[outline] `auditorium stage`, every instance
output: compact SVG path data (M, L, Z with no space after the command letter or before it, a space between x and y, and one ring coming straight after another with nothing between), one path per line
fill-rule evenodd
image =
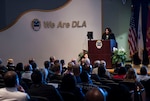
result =
M140 69L140 67L143 65L136 65L132 64L132 67L136 69L136 70L139 75ZM148 73L150 76L150 65L146 66L148 67L147 70L148 68ZM113 73L114 69L106 69L111 73Z

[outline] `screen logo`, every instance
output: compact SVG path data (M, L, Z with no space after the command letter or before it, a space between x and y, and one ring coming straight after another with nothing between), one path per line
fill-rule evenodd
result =
M101 40L97 40L96 43L96 47L99 49L101 49L102 45L102 41Z
M37 19L33 19L32 23L31 24L33 30L35 31L39 31L41 27L41 22Z

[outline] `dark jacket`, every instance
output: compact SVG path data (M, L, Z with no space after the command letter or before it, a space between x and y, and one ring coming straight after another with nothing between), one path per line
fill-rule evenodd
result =
M63 101L62 97L59 92L55 87L51 85L41 84L33 84L29 90L28 93L30 96L40 96L45 97L49 99L49 101Z
M109 34L104 33L102 36L102 39L105 40L113 39L116 40L115 37L116 36L112 33ZM107 39L107 34L108 36L108 37Z

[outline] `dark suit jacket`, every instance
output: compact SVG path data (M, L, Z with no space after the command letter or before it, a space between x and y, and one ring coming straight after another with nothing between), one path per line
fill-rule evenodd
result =
M102 40L104 40L114 39L115 41L115 35L113 33L107 34L105 32L102 36ZM107 39L107 35L108 35L108 39Z
M59 92L55 87L51 85L39 84L33 84L28 91L28 94L31 96L40 96L45 97L49 99L49 101L63 101L63 99Z

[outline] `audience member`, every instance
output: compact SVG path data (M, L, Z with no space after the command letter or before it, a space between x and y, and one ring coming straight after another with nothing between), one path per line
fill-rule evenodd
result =
M87 71L82 71L81 75L80 73L81 82L83 82L76 85L81 88L82 88L84 94L86 94L87 91L91 89L96 87L97 89L98 86L94 84L93 83L91 78L90 77L90 76Z
M137 79L139 79L141 81L148 81L146 80L150 79L150 76L148 76L147 67L148 66L142 66L140 69L140 73L141 74L137 75Z
M16 64L15 71L16 72L18 76L20 81L21 81L22 73L24 72L23 67L24 69L24 66L22 62L20 62Z
M29 61L29 63L32 67L32 71L37 70L35 69L39 69L39 68L34 58L30 58Z
M145 91L146 94L145 93L146 98L145 96L146 100L146 101L150 101L150 87L149 86L150 82L150 78L147 72L149 72L147 70L147 66L142 66L140 69L140 73L141 74L137 75L137 79L141 82L144 87ZM142 99L144 99L143 97L142 95ZM143 93L142 92L142 94L143 94ZM145 100L143 100L143 101L144 101Z
M0 64L4 63L3 62L1 58L0 59Z
M45 67L41 68L41 71L43 75L43 81L44 83L48 83L49 81L49 76L53 75L54 73L48 69L50 69L50 62L48 61L44 61L44 66Z
M91 62L88 56L88 53L87 52L83 52L83 55L80 62L82 63L80 63L82 67L82 71L87 71L90 75L92 72L92 67Z
M62 78L62 82L60 87L60 91L73 93L75 96L76 100L72 99L72 100L77 101L83 101L84 99L84 92L83 94L82 89L76 86L77 84L75 77L71 74L67 74L63 76L65 77ZM69 80L69 84L68 82Z
M40 69L39 68L36 62L32 62L31 64L32 68L32 71L35 71L36 69Z
M16 72L14 71L8 71L4 76L4 80L6 88L5 86L5 88L1 88L0 91L0 101L28 101L30 98L27 93L25 93L24 89L19 84L19 79Z
M118 74L118 72L121 66L122 68L123 64L122 62L117 62L115 65L114 70L114 74Z
M80 74L80 76L82 83L86 83L93 84L89 74L87 71L82 71Z
M62 67L60 60L59 59L55 59L54 64L55 65L56 64L60 64Z
M1 88L5 87L4 80L4 76L7 71L8 71L6 67L2 64L2 59L0 57L0 88Z
M127 69L127 72L129 68L132 68L132 65L130 64L125 64L125 68Z
M106 67L105 69L104 65L100 65L100 67L98 69L98 76L101 78L111 79L112 77L106 74Z
M82 71L82 68L80 64L75 64L73 67L73 73L77 81L77 83L81 83L81 80L80 75Z
M19 80L20 85L25 89L26 92L29 88L28 89L28 84L25 84L27 83L23 81L22 78L22 74L24 71L23 70L24 66L22 62L21 62L17 63L17 64L15 68L15 72L17 73Z
M29 64L31 64L36 61L35 60L34 58L30 58L28 61Z
M82 64L82 59L86 58L85 57L85 54L88 54L88 51L83 49L82 52L81 51L78 55L78 59L77 59L80 64L81 66Z
M119 79L123 80L125 78L127 70L125 70L127 69L123 66L119 68L118 72L119 73L115 75L114 74L113 79Z
M106 95L107 95L105 91L102 90L104 89L98 88L93 88L87 92L85 96L85 100L83 101L108 101L106 99Z
M10 59L7 60L7 65L6 66L9 71L12 70L13 70L14 72L15 68L14 60L10 58Z
M60 62L62 66L62 73L60 74L63 74L67 69L67 67L65 65L65 60L63 59L61 60L60 61Z
M60 68L62 68L60 64L61 63L56 63L58 64L54 64L53 66L54 76L53 74L50 78L49 76L50 82L58 81L56 82L60 83L61 82L63 75L61 75L62 69Z
M107 69L107 65L105 60L101 60L100 63L100 65L104 66L105 70L106 70L105 74L109 77L111 77L111 75L109 71Z
M90 60L88 57L84 58L83 57L82 63L81 67L82 65L82 71L85 71L89 73L87 74L91 74L92 72L92 66L90 62ZM85 56L87 56L86 54Z
M111 89L109 93L107 99L108 97L107 101L132 101L132 100L131 96L130 91L126 86L121 84L117 85L115 85L115 84L111 86Z
M100 80L100 77L103 78L105 77L102 77L102 75L106 77L107 77L111 78L111 74L110 73L106 68L107 64L106 66L106 61L102 60L97 60L94 62L94 66L96 66L96 68L92 67L94 68L93 71L93 75L92 73L91 78L97 82L101 81ZM104 71L102 72L104 72L104 74L100 72ZM103 70L102 69L103 66ZM100 70L100 68L101 68L101 69Z
M54 56L50 56L49 61L50 59L50 67L53 67L54 63L54 62L56 59L56 57Z
M27 64L25 65L24 66L24 72L22 73L21 80L21 85L22 83L26 88L26 90L30 88L31 84L32 84L31 75L33 73L32 69L32 65L28 64ZM27 86L25 86L25 85L26 85Z
M86 58L90 64L90 60L88 56L88 53L85 53L84 56L85 60Z
M123 81L128 82L134 83L135 85L136 86L141 89L145 88L144 87L141 82L137 79L137 73L134 68L132 68L128 69L128 70L125 77ZM136 88L131 88L134 90Z
M59 59L55 59L54 64L51 68L53 72L55 71L54 68L55 70L54 65L60 65L60 71L62 74L62 65Z
M130 70L129 68L126 74L126 76L124 80L125 81L137 81L137 73L134 68L130 68Z
M0 77L3 77L4 75L7 71L6 65L5 67L3 64L3 62L1 58L0 59Z
M33 73L32 69L32 65L28 64L24 65L24 72L22 74L22 79L27 79L31 80L31 74Z
M74 75L73 72L73 67L75 64L71 61L72 62L68 62L68 66L67 69L63 74L63 75L67 74L71 74Z
M77 59L73 58L71 61L76 65L77 63L78 65L78 63Z
M93 66L92 74L98 74L98 69L100 65L100 60L95 60Z
M50 85L44 84L42 80L43 76L42 78L42 74L39 70L35 70L32 74L31 76L33 83L30 88L28 92L29 95L32 96L40 96L45 97L49 99L49 101L63 101L63 100L59 92L54 86Z

